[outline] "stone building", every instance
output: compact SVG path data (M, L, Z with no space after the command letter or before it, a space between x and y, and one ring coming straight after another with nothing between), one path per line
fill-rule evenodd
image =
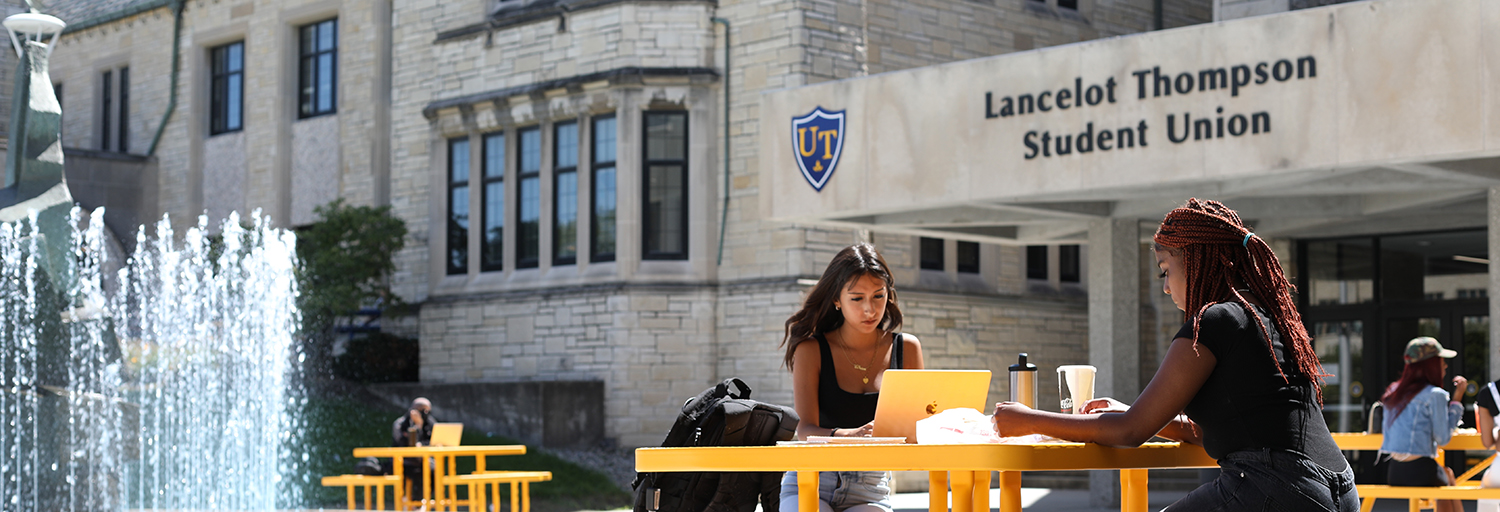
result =
M556 0L381 1L55 0L46 7L70 24L53 56L53 76L65 105L64 144L82 153L142 162L139 222L168 214L179 227L258 209L283 226L310 223L314 207L340 197L356 204L391 205L412 229L392 284L421 314L403 327L421 338L423 382L603 381L604 436L623 447L657 444L684 399L719 379L739 375L765 400L791 403L790 380L781 363L782 324L835 251L855 241L874 241L895 269L908 332L922 338L929 367L991 369L991 398L1006 396L1005 369L1022 350L1046 368L1087 359L1089 266L1084 238L1058 239L1036 247L986 243L960 232L911 226L879 231L767 221L758 199L762 92L1204 22L1213 11L1204 1L998 0L952 2L856 1Z

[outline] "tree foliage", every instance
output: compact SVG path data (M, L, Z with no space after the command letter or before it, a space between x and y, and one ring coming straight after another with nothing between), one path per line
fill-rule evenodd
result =
M303 335L308 343L309 355L321 362L326 361L332 348L333 332L337 318L351 316L363 307L379 306L389 314L401 312L405 304L390 291L388 277L395 270L394 254L404 247L407 228L404 221L394 216L390 206L373 207L347 205L342 198L315 208L316 222L298 234L300 304L303 317Z

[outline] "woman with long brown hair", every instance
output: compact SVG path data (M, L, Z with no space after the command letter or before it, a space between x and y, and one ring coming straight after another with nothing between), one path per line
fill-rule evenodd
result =
M871 436L874 412L884 371L889 368L923 369L921 348L917 337L899 333L902 317L888 265L870 244L859 243L839 251L808 295L801 308L786 321L783 345L786 350L784 362L792 373L795 408L800 418L797 430L798 439L804 440L811 436ZM819 472L820 511L826 512L891 512L889 472ZM780 506L783 511L797 510L797 473L789 471L783 479Z
M1134 448L1156 435L1200 445L1221 464L1221 476L1190 493L1167 510L1304 510L1353 511L1359 508L1352 470L1334 443L1321 413L1322 370L1291 296L1292 290L1271 247L1247 228L1236 212L1218 202L1193 199L1167 214L1153 238L1164 291L1184 313L1185 323L1173 340L1155 376L1132 407L1104 397L1084 404L1083 414L1069 415L1037 411L1016 403L997 404L993 422L1002 437L1039 433L1076 441Z

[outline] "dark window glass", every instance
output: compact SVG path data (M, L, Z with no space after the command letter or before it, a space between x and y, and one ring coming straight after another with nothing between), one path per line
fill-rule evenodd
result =
M578 151L578 126L576 122L558 123L554 127L554 151L553 244L553 261L555 265L564 265L576 263L577 255L578 184L577 175Z
M1375 301L1375 254L1374 239L1368 238L1351 239L1308 242L1305 247L1308 265L1306 293L1308 304L1312 306L1366 303Z
M648 112L644 118L645 144L645 183L643 245L645 259L687 259L687 207L687 116L685 112Z
M217 47L211 50L211 92L210 135L242 130L243 88L243 41Z
M63 106L63 93L64 89L62 83L54 83L53 88L54 96L58 103L60 110Z
M1058 0L1058 6L1062 8L1077 10L1078 7L1077 0Z
M503 270L504 201L504 188L505 136L502 132L484 136L483 157L483 176L482 180L483 192L483 221L481 267L482 271Z
M935 238L921 237L919 241L919 264L921 269L930 270L944 270L944 240Z
M1060 282L1066 282L1077 283L1081 281L1081 264L1080 257L1081 251L1079 245L1063 245L1059 247L1059 264Z
M1479 299L1487 298L1489 277L1489 248L1486 230L1435 232L1381 237L1378 242L1380 275L1379 282L1379 300L1384 301Z
M102 105L100 125L101 126L100 151L109 151L112 140L111 133L113 115L112 117L113 75L112 71L104 71L102 74Z
M332 19L300 27L299 117L304 118L333 113L336 111L337 49L337 19Z
M1026 275L1028 279L1043 280L1048 280L1048 246L1027 246L1026 251L1026 263L1027 273Z
M117 116L117 142L116 151L123 153L128 153L129 117L129 67L123 67L119 69L119 110Z
M540 253L539 234L540 206L540 196L541 134L538 126L520 130L518 158L519 168L517 253L516 264L518 268L533 268L538 266Z
M980 273L980 246L977 242L957 241L957 271L963 273Z
M447 273L450 275L466 273L468 268L469 189L469 167L470 161L469 142L466 138L449 140L448 169L448 181L449 197L447 247Z
M595 118L593 122L592 180L593 190L591 214L593 215L591 225L592 261L611 261L615 260L616 230L616 119L612 117Z

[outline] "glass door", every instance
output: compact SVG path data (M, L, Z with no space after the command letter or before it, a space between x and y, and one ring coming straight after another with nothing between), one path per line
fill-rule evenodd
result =
M1311 334L1314 340L1314 346L1324 371L1332 376L1325 377L1323 390L1324 404L1323 412L1329 428L1336 432L1350 432L1366 430L1366 417L1363 403L1364 395L1368 392L1363 374L1364 321L1355 320L1314 322Z

